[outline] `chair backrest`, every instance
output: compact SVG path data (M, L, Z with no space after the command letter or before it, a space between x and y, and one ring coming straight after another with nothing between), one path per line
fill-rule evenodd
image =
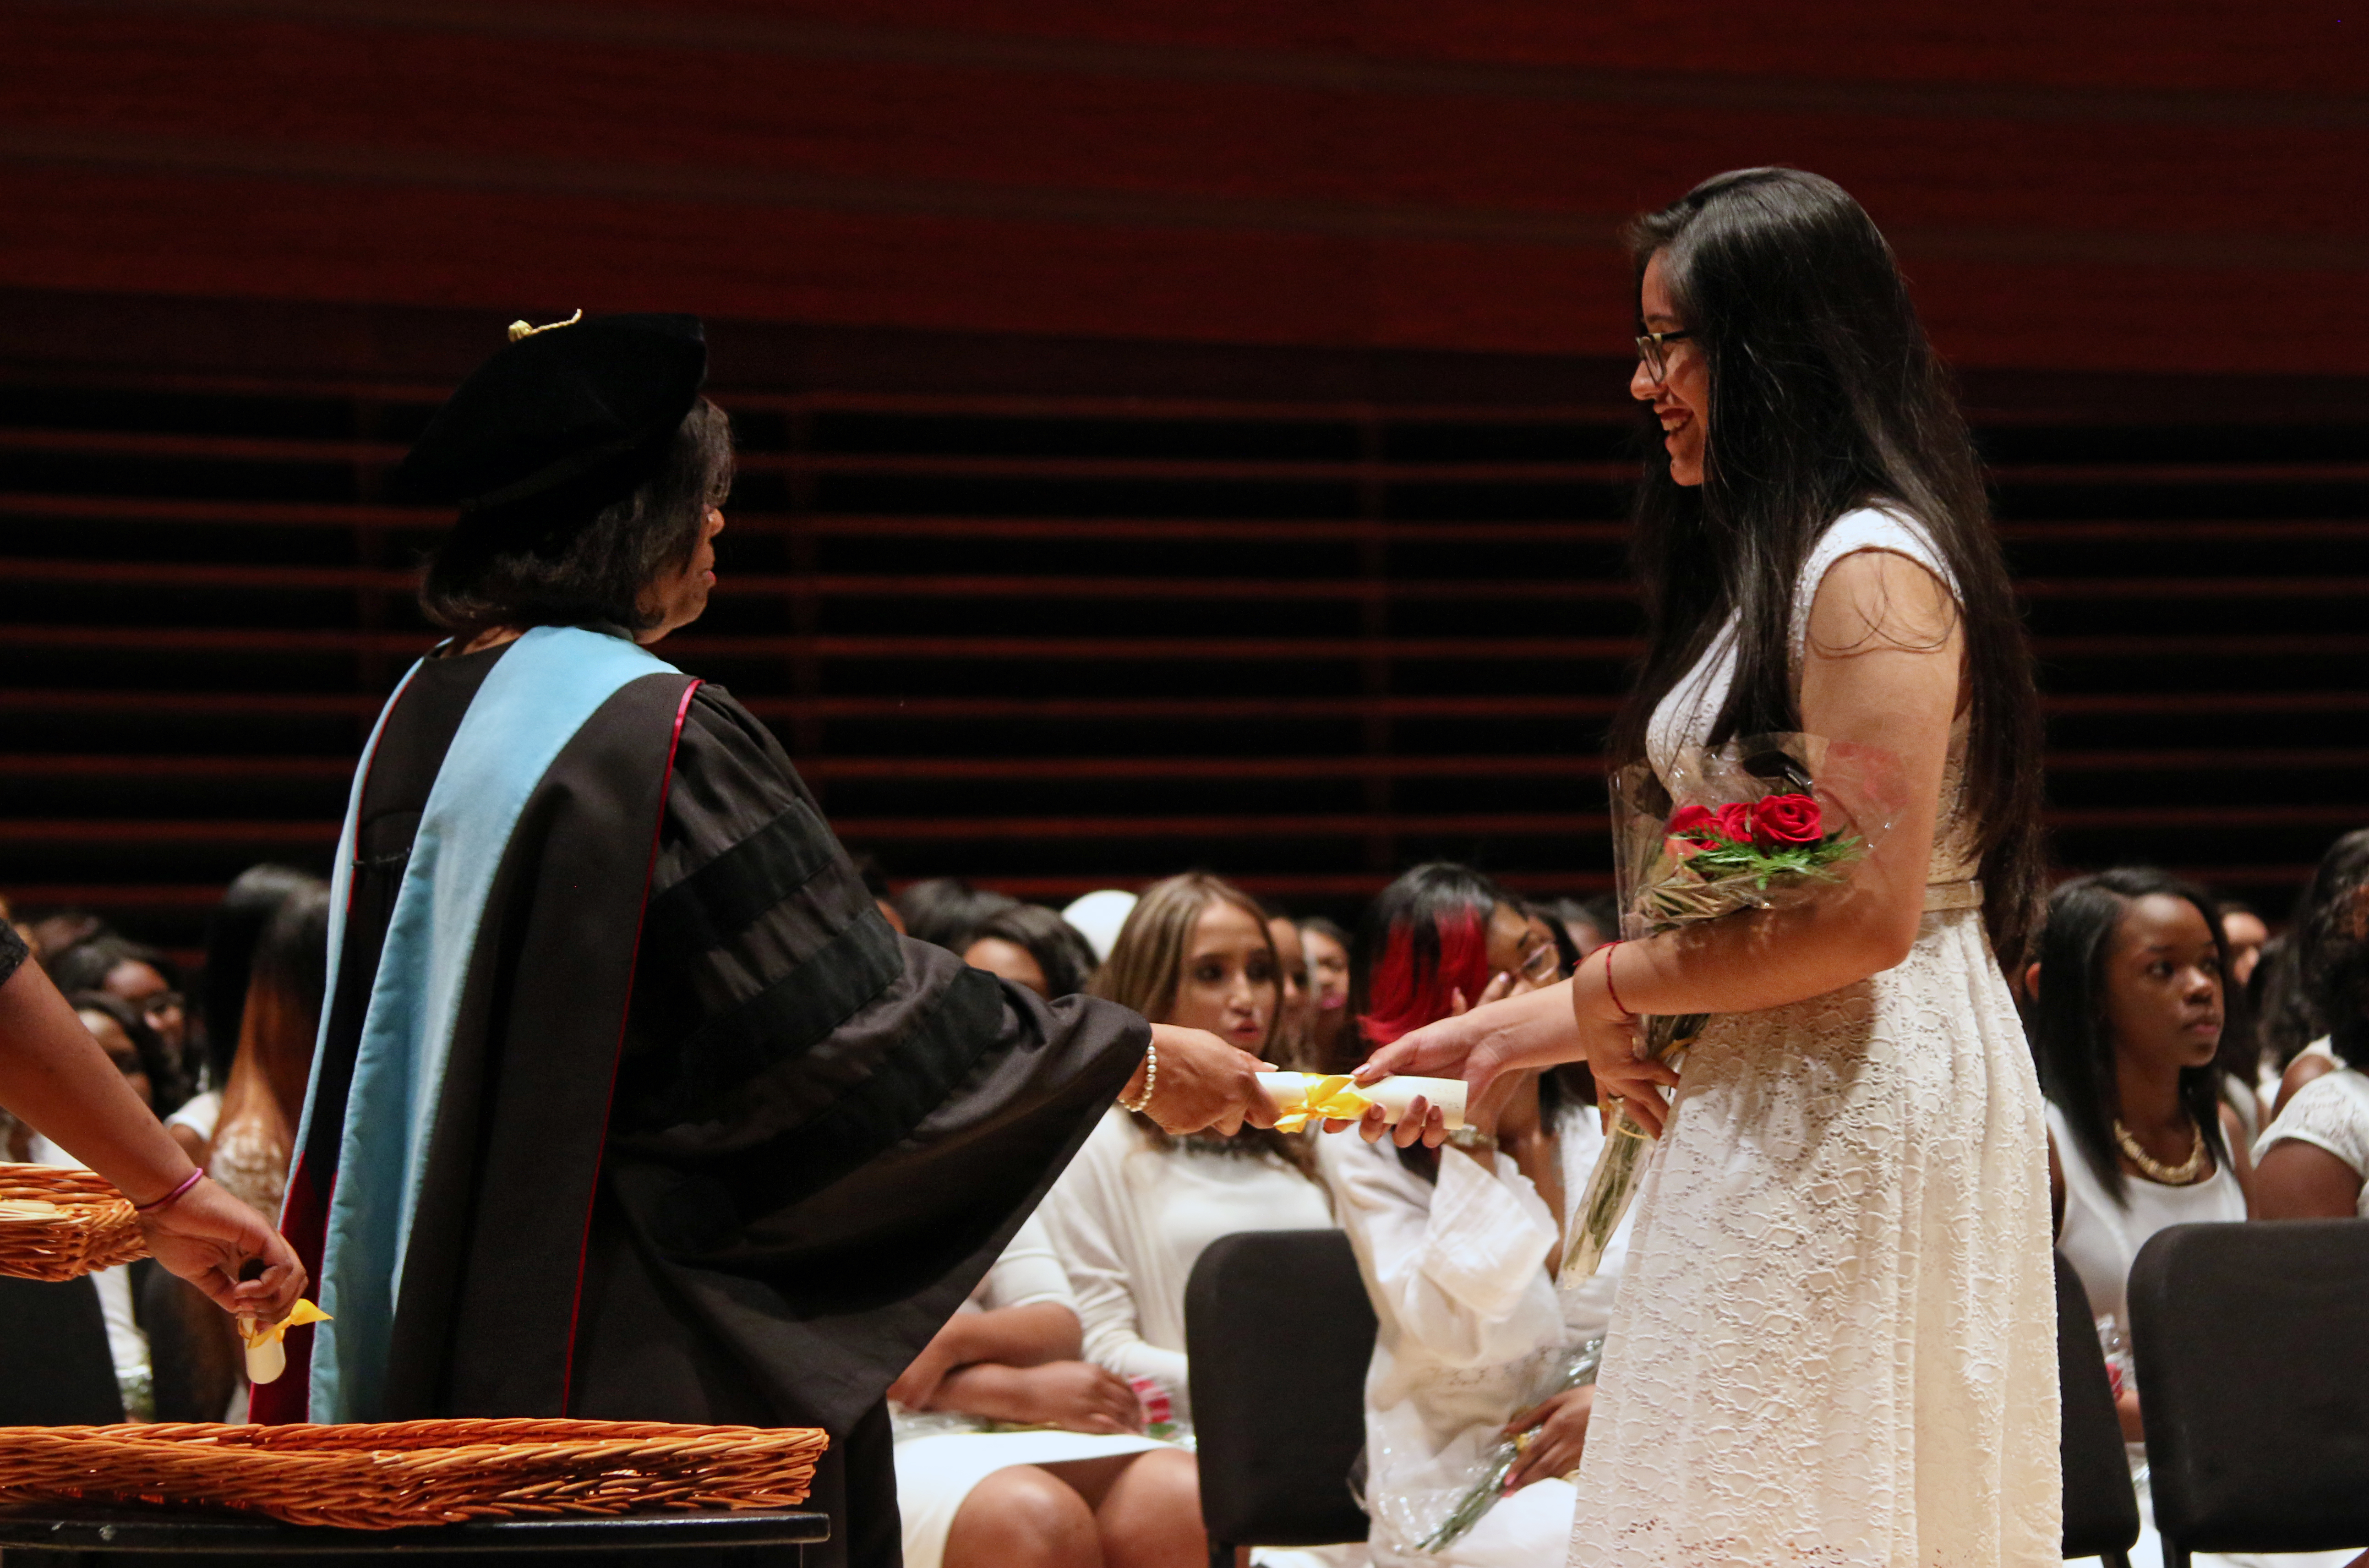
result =
M2129 1311L2157 1526L2169 1551L2306 1551L2369 1544L2369 1219L2182 1225L2161 1230L2141 1249L2129 1279Z
M61 1284L0 1276L0 1425L105 1425L123 1421L124 1413L96 1285L87 1276Z
M2054 1257L2061 1404L2060 1450L2064 1490L2063 1556L2069 1559L2124 1552L2136 1542L2141 1522L2122 1431L2090 1304L2079 1278L2060 1253Z
M1363 1391L1378 1326L1347 1237L1335 1230L1238 1233L1221 1238L1203 1251L1186 1290L1186 1337L1204 1520L1211 1543L1297 1546L1366 1540L1369 1527L1348 1482L1364 1445Z

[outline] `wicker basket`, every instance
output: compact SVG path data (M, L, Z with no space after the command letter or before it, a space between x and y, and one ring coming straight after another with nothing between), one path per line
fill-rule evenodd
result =
M437 1419L391 1424L256 1426L180 1424L0 1428L0 1505L84 1499L225 1507L258 1513L292 1524L376 1529L498 1518L791 1507L804 1502L828 1438L821 1430L568 1420Z
M132 1204L99 1176L86 1170L0 1162L0 1275L59 1283L144 1256L146 1246Z

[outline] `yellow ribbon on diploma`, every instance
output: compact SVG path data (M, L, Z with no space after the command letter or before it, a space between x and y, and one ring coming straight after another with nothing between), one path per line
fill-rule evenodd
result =
M1288 1133L1299 1131L1311 1120L1322 1118L1356 1121L1374 1102L1356 1089L1348 1074L1322 1077L1306 1091L1300 1107L1278 1118L1275 1129Z
M253 1349L266 1344L280 1342L290 1329L303 1324L331 1321L331 1317L309 1299L299 1298L287 1317L277 1323L267 1325L256 1324L253 1319L242 1316L238 1320L238 1331L248 1348Z

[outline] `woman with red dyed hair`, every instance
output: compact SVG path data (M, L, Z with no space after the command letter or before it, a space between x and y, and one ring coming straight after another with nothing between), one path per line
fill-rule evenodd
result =
M1340 1220L1354 1244L1380 1326L1367 1383L1369 1547L1377 1568L1512 1568L1556 1560L1570 1534L1575 1494L1564 1477L1579 1463L1594 1389L1557 1390L1567 1365L1608 1323L1625 1235L1616 1239L1606 1270L1574 1292L1559 1294L1554 1283L1567 1198L1582 1194L1604 1137L1591 1090L1561 1075L1530 1072L1504 1074L1468 1108L1467 1124L1438 1149L1378 1141L1379 1126L1366 1127L1368 1139L1323 1139L1319 1156ZM1369 1049L1440 1018L1561 979L1561 956L1550 933L1482 873L1437 862L1407 871L1377 898L1361 930L1352 992L1359 1030ZM1434 1538L1473 1485L1491 1448L1520 1432L1532 1434L1500 1497L1469 1531L1444 1544Z

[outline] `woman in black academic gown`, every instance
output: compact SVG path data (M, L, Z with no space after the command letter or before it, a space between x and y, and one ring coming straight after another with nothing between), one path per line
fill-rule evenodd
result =
M638 652L704 610L731 464L726 417L700 395L706 350L693 318L643 315L521 331L437 415L400 475L413 498L460 506L460 521L427 570L421 602L452 634L392 699L353 795L329 1017L284 1225L339 1320L316 1340L291 1336L292 1375L258 1395L258 1418L360 1419L467 1413L822 1425L833 1439L814 1495L836 1527L825 1562L894 1562L898 1538L884 1391L974 1285L1113 1100L1124 1098L1176 1130L1235 1127L1258 1104L1254 1059L1201 1032L1160 1028L1092 998L1042 999L891 931L775 738L731 696Z

